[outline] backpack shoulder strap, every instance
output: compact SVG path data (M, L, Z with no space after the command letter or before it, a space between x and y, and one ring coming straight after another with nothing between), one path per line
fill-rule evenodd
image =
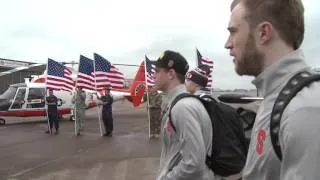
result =
M216 103L218 102L211 96L207 94L202 94L198 96L200 97L200 98L204 100L211 101L215 102Z
M175 104L181 99L187 97L194 97L198 99L199 99L199 97L195 95L188 93L181 93L183 94L179 94L171 103L169 109L169 122L171 125L174 131L176 131L176 129L172 121L171 115L171 111Z
M320 74L315 74L311 72L304 71L297 74L292 77L285 86L280 92L274 104L271 115L270 122L270 133L271 137L272 145L276 154L281 161L282 159L282 154L280 146L279 139L280 123L282 115L286 107L294 96L302 89L310 84L315 81L319 81L320 79Z

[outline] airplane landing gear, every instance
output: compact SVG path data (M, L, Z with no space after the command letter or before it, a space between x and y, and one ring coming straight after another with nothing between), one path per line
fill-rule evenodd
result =
M71 114L69 120L70 121L75 121L75 114L74 109L71 110Z
M74 121L75 119L74 120L74 115L71 115L69 119L69 121Z
M4 119L0 118L0 126L7 124L6 123L6 121Z

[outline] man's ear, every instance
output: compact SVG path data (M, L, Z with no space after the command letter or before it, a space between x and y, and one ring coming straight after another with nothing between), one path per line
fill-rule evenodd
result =
M174 70L173 69L169 69L168 72L168 79L173 80L176 76L176 74Z
M268 43L269 43L273 36L273 32L274 30L273 26L270 22L266 21L263 21L263 22L259 24L257 28L258 34L259 43L262 45L264 45Z

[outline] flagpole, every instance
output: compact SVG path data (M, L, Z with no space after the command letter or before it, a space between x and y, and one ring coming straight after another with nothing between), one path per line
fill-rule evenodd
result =
M149 128L149 133L148 133L149 135L149 139L151 136L151 124L150 120L151 122L150 115L150 111L149 96L149 88L147 82L147 77L146 62L146 55L145 57L144 63L145 79L146 88L147 92L146 90L147 94L147 108L148 120L149 126L148 130Z
M74 124L75 132L75 136L77 136L77 119L76 114L77 116L76 109L77 111L76 106L77 90L77 88L78 84L77 86L78 75L80 68L80 61L79 63L77 77L75 88L73 96L74 98L74 103L73 107L74 119L75 120Z
M97 108L98 107L97 109L98 113L97 112L98 116L98 118L100 133L102 137L103 135L101 121L101 116L102 110L100 110L100 106L98 104ZM97 98L98 96L97 87L95 73L95 58L93 61L93 67L94 71L93 72L95 84L95 90L97 94Z
M46 98L47 100L47 92L48 94L47 89L47 81L48 71L48 67L49 59L48 59L46 67L46 72L45 83L46 81L45 86L45 100L44 98L45 102L47 102ZM48 122L49 133L52 134L51 128L48 115L48 105L49 104L45 103L46 104L45 108L46 112L47 123Z

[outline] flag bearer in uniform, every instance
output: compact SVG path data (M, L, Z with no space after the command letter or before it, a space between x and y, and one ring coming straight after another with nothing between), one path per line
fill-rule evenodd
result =
M149 97L149 104L150 122L150 130L151 138L155 138L159 136L160 132L160 128L161 122L160 118L161 110L162 99L161 94L159 94L157 90L152 90Z
M85 115L86 103L85 105L86 94L83 90L82 88L77 88L76 92L73 98L73 102L75 103L75 116L76 130L76 134L77 136L81 135L80 132L82 132L84 129L84 123Z
M109 87L105 89L105 94L103 95L99 98L101 102L99 104L103 106L102 111L102 117L105 129L105 133L102 135L105 136L112 137L113 127L113 119L112 110L113 98L111 94L110 93L111 87L110 89Z
M58 116L57 105L58 101L57 97L53 94L53 90L51 88L49 91L49 95L50 96L46 97L46 104L48 105L47 114L49 122L49 128L45 133L49 134L50 133L52 132L53 124L54 124L56 132L55 130L55 132L56 136L59 132L59 123Z

